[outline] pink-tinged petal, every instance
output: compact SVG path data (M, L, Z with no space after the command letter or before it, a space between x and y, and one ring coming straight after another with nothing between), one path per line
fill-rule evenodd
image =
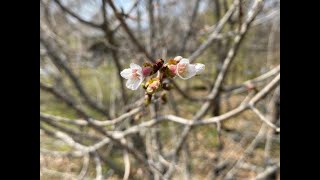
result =
M182 58L179 63L180 65L180 63L185 64L189 64L190 63L189 60L190 59Z
M177 73L180 78L184 79L188 79L196 75L197 71L196 70L196 65L192 64L187 64L186 69L183 73Z
M130 78L126 83L126 87L129 89L133 90L137 90L141 83L142 83L143 79L144 78L138 79L140 78Z
M183 58L183 60L182 58L178 64L177 63L177 68L176 72L179 77L183 79L188 79L195 75L196 75L196 69L194 64L189 64L189 60L185 58Z
M141 71L142 70L141 66L138 65L134 63L131 63L130 66L131 69L138 69L136 70Z
M130 78L132 74L132 70L129 68L130 69L126 69L122 70L120 74L123 78L128 79Z
M196 65L195 63L196 72L197 74L201 74L205 69L205 65L203 64L197 63Z
M177 56L173 59L176 61L179 61L184 58L181 56Z
M170 70L172 76L175 76L176 75L177 65L168 65L168 69Z

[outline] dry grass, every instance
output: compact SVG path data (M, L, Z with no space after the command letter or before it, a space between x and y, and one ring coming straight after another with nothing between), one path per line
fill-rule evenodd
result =
M247 111L234 118L228 120L223 123L224 126L233 130L230 132L222 132L222 139L224 146L220 159L221 160L230 160L233 162L240 158L243 152L258 132L261 125L261 122L255 114L249 111ZM189 137L190 161L193 168L192 173L193 179L205 179L206 175L210 172L215 164L214 160L217 156L217 148L219 143L215 124L208 126L203 126L195 128L191 133ZM48 169L53 169L56 171L75 175L72 177L64 177L67 179L75 178L80 171L82 164L81 158L76 159L51 157L40 155L40 161L41 167L45 167ZM174 139L174 134L179 134L179 132L172 132L172 130L176 130L178 125L168 122L160 125L161 131L161 139L162 141L168 149L172 148L175 142ZM264 143L260 143L252 155L246 158L246 162L259 166L263 166ZM68 148L60 142L46 136L41 136L41 143L43 147L54 150L66 150ZM229 105L224 101L222 104L222 112L225 112L235 107L243 100L244 96L239 96L231 97ZM256 174L251 171L245 170L240 170L236 176L240 179L247 179L255 176ZM41 179L63 179L61 174L57 173L42 172ZM194 107L187 104L180 108L183 115L190 118L195 107ZM271 152L272 157L279 159L279 144L274 143ZM95 174L95 170L91 167L86 177L90 177L94 178ZM177 170L174 179L181 179L181 170ZM162 109L168 113L173 113L171 108L165 107ZM121 179L123 178L113 174L109 179ZM118 161L122 161L120 157Z

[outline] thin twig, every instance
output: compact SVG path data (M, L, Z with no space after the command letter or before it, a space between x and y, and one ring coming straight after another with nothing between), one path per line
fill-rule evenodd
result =
M102 170L102 166L101 161L99 156L95 151L94 155L94 159L96 166L96 180L103 180Z
M62 10L70 15L75 18L82 23L87 25L91 27L97 28L101 28L101 26L102 25L98 24L88 21L85 20L78 15L73 12L64 6L60 1L61 0L54 0L56 3Z
M134 35L133 33L123 18L123 16L119 12L114 4L115 3L111 0L108 0L109 4L113 10L116 17L120 22L125 31L126 32L133 43L138 49L141 52L147 57L149 61L154 62L155 60L155 58L150 55L146 50L140 43Z
M125 150L123 150L123 155L125 167L125 172L123 176L123 180L128 180L130 173L130 161L128 152Z
M106 108L99 104L94 101L88 94L83 87L83 86L78 78L74 73L68 66L66 63L66 59L63 59L63 57L59 55L59 54L55 48L53 43L49 42L49 40L45 37L44 33L40 33L40 40L47 50L48 55L50 56L55 65L62 69L68 76L79 93L83 99L90 107L109 118L110 118L110 116Z

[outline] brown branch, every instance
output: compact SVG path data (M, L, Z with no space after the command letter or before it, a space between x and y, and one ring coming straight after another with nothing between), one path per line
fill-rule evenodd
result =
M102 120L104 121L98 120L91 119L93 120L96 125L101 126L115 125L117 123L121 122L129 117L130 117L140 112L141 112L142 108L138 108L140 107L133 109L132 110L128 112L123 114L116 118L108 120ZM79 126L87 126L88 124L89 123L85 120L79 119L74 120L63 117L56 116L45 113L40 112L40 118L50 119L52 121L58 122L62 122Z
M188 59L192 62L196 60L196 58L197 58L215 41L222 30L224 26L231 17L231 16L235 10L238 5L237 1L235 1L229 9L222 18L217 24L214 30L210 35L208 39L202 44L198 47L196 51L194 51Z
M74 73L68 66L66 63L66 59L63 59L59 54L55 48L54 44L50 42L46 39L44 34L42 32L40 35L40 40L41 42L47 50L48 55L51 57L52 62L66 73L77 90L83 99L91 108L104 115L110 119L110 116L106 108L105 109L102 105L98 104L92 99L90 97L87 93L83 87L83 86L78 78Z
M243 24L242 24L240 33L235 37L234 42L232 46L228 52L227 56L224 61L222 68L219 73L215 82L214 87L208 97L214 99L216 98L218 94L224 79L225 79L227 73L230 65L234 58L239 48L240 44L244 38L250 25L258 13L262 8L263 1L261 0L256 0L254 4L248 13L247 21ZM193 128L190 126L186 126L188 127L185 127L173 151L173 154L175 158L175 162L177 159L176 157L180 151L189 133L189 131ZM203 117L207 112L210 106L212 105L213 101L208 101L204 103L200 109L193 118L193 121L196 121ZM169 177L172 175L173 171L168 171L168 172L165 177ZM255 98L259 100L259 97Z
M70 10L61 3L60 0L54 0L55 2L62 10L76 19L80 22L91 27L98 28L100 29L102 25L100 24L98 24L88 21L85 20Z
M89 116L82 108L69 98L54 88L47 85L41 82L40 83L40 88L45 91L51 93L53 95L58 99L59 99L63 102L68 106L76 111L79 116L83 118L89 118Z
M130 9L126 14L127 16L126 17L130 16L130 15L132 12L138 5L140 1L141 0L136 0L136 1ZM121 26L121 23L119 23L112 31L113 33L117 31ZM106 0L102 0L104 1Z
M269 175L274 173L280 169L280 163L273 165L266 168L265 171L262 172L258 174L255 178L257 180L262 180L266 179Z
M101 140L99 139L101 138L95 135L82 133L80 130L80 132L70 128L68 128L62 125L57 123L56 121L52 121L51 119L43 117L40 116L40 120L44 122L52 127L53 127L58 130L68 134L78 140L79 142L84 138L95 141Z
M119 12L114 4L112 0L108 0L109 4L113 10L116 17L120 22L125 31L126 32L133 43L138 49L141 53L142 53L147 57L149 61L154 62L155 62L155 58L150 55L146 50L139 42L130 29L123 18L123 16Z
M80 108L71 101L70 100L66 98L54 89L41 83L40 82L40 87L44 90L50 92L58 98L62 100L68 105L74 109L87 121L89 126L93 127L95 129L99 132L107 137L123 148L127 149L129 151L128 152L132 153L137 160L143 162L146 167L148 164L144 159L142 155L138 152L132 148L122 143L117 139L103 129L99 126L95 124L95 121L94 121ZM49 133L50 134L54 136L60 137L59 134L53 133L55 132L48 131ZM66 134L62 135L65 136L65 135ZM69 140L71 139L69 138L68 138Z
M120 63L118 51L118 49L111 49L111 52L112 58L115 64L117 72L117 76L120 82L121 93L123 102L125 104L127 103L128 99L125 86L124 85L124 80L121 76L120 73L122 70L123 69ZM102 7L103 21L104 19L102 29L104 33L105 37L106 40L109 41L112 46L117 47L119 46L116 43L113 32L110 30L109 25L109 24L106 13L106 4L105 0L102 0Z
M201 0L196 0L194 7L192 11L187 32L185 34L181 44L183 45L181 47L178 54L182 54L181 55L184 53L186 46L187 43L192 34L193 26L193 25L198 13L197 14Z

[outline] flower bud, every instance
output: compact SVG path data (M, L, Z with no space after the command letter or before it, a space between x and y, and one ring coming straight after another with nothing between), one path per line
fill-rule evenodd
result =
M153 64L152 68L153 66L153 70L151 74L155 74L159 69L160 71L160 69L163 65L164 64L164 60L160 59L156 60L157 61Z
M150 75L151 75L152 69L152 67L148 66L147 67L143 67L142 69L142 73L144 77L146 77Z
M184 58L181 56L177 56L173 59L176 61L179 61Z
M176 65L169 65L167 66L170 72L170 75L175 76L176 75L176 71L177 67Z
M148 94L152 94L156 92L159 88L161 84L159 78L153 78L151 79L147 82L145 86L148 88L146 90Z

